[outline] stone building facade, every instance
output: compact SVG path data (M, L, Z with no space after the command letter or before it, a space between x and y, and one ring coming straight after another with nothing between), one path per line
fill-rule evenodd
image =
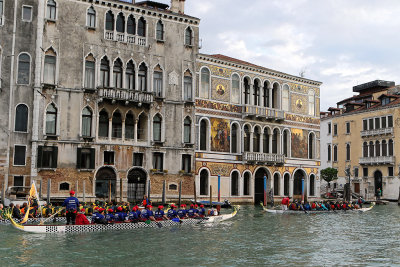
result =
M209 55L199 54L196 71L198 83L196 94L196 181L197 195L206 199L210 196L210 184L213 190L212 195L216 198L218 187L218 176L220 176L221 190L221 198L239 202L259 203L263 199L264 185L263 178L266 174L268 191L273 190L274 198L278 200L284 196L301 198L302 190L302 179L304 179L305 196L311 199L319 198L319 180L318 173L320 162L319 157L320 122L319 118L320 88L321 83L272 70L222 55Z
M336 182L338 188L343 188L348 181L348 177L344 171L350 168L351 190L367 199L375 199L377 189L382 189L382 198L390 200L398 200L400 183L399 176L399 163L396 154L398 150L398 127L400 123L399 107L400 103L399 88L392 82L378 80L356 86L352 90L357 94L350 98L345 99L337 103L337 107L331 108L321 116L321 128L330 124L332 130L321 136L321 153L326 153L326 156L321 156L323 166L337 168L339 178Z

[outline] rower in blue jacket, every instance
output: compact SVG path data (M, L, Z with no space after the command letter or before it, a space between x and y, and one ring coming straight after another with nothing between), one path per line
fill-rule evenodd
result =
M168 210L167 214L168 218L172 220L172 219L177 218L177 211L175 210L176 206L173 204L172 204L170 209Z
M181 220L182 219L187 217L187 210L185 208L186 205L184 204L182 204L180 209L179 209L177 213Z

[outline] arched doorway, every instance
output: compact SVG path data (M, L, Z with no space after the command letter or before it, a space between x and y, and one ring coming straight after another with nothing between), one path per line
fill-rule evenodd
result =
M257 170L255 174L254 189L254 203L255 205L259 205L259 203L264 201L264 176L267 176L267 190L270 190L271 188L270 184L271 184L270 178L268 174L268 172L265 168L261 168Z
M383 194L383 189L382 185L383 187L382 178L382 173L380 171L376 171L374 174L374 178L375 192L375 194L376 196L377 192L379 188L382 192L382 196Z
M111 193L111 199L114 199L116 194L116 174L114 170L112 168L108 167L104 167L100 169L99 169L96 175L95 190L96 199L97 198L106 200L110 198L109 197L110 191Z
M145 194L145 189L146 185L147 177L146 173L141 169L133 169L129 171L128 176L128 184L127 197L129 202L138 202L142 200Z
M304 194L306 197L306 187L307 189L306 182L306 175L304 171L302 170L297 170L294 175L293 188L293 198L296 199L301 199L302 197L302 189L303 191L302 184L302 179L304 179Z

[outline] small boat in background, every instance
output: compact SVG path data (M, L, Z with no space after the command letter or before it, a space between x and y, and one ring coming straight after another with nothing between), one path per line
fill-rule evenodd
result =
M231 208L232 206L229 200L224 200L223 202L213 201L212 202L212 206L216 206L220 205L222 209L223 208ZM210 207L210 201L196 201L192 199L191 202L195 204L202 205L204 205L206 207Z
M366 208L355 209L343 210L319 210L321 211L315 210L308 211L300 210L297 211L293 210L285 210L273 209L269 209L263 205L261 203L261 205L263 208L263 210L269 213L280 214L311 214L330 213L342 213L351 212L349 213L365 212L370 211L375 205L375 203L372 203L370 207Z

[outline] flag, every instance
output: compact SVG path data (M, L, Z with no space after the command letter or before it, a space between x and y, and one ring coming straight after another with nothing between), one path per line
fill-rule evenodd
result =
M25 214L23 220L19 223L22 224L26 222L27 222L29 215L30 210L34 207L31 207L31 202L33 205L33 200L36 199L37 203L39 200L35 184L36 183L32 182L31 188L29 192L28 204L27 211L26 209Z

